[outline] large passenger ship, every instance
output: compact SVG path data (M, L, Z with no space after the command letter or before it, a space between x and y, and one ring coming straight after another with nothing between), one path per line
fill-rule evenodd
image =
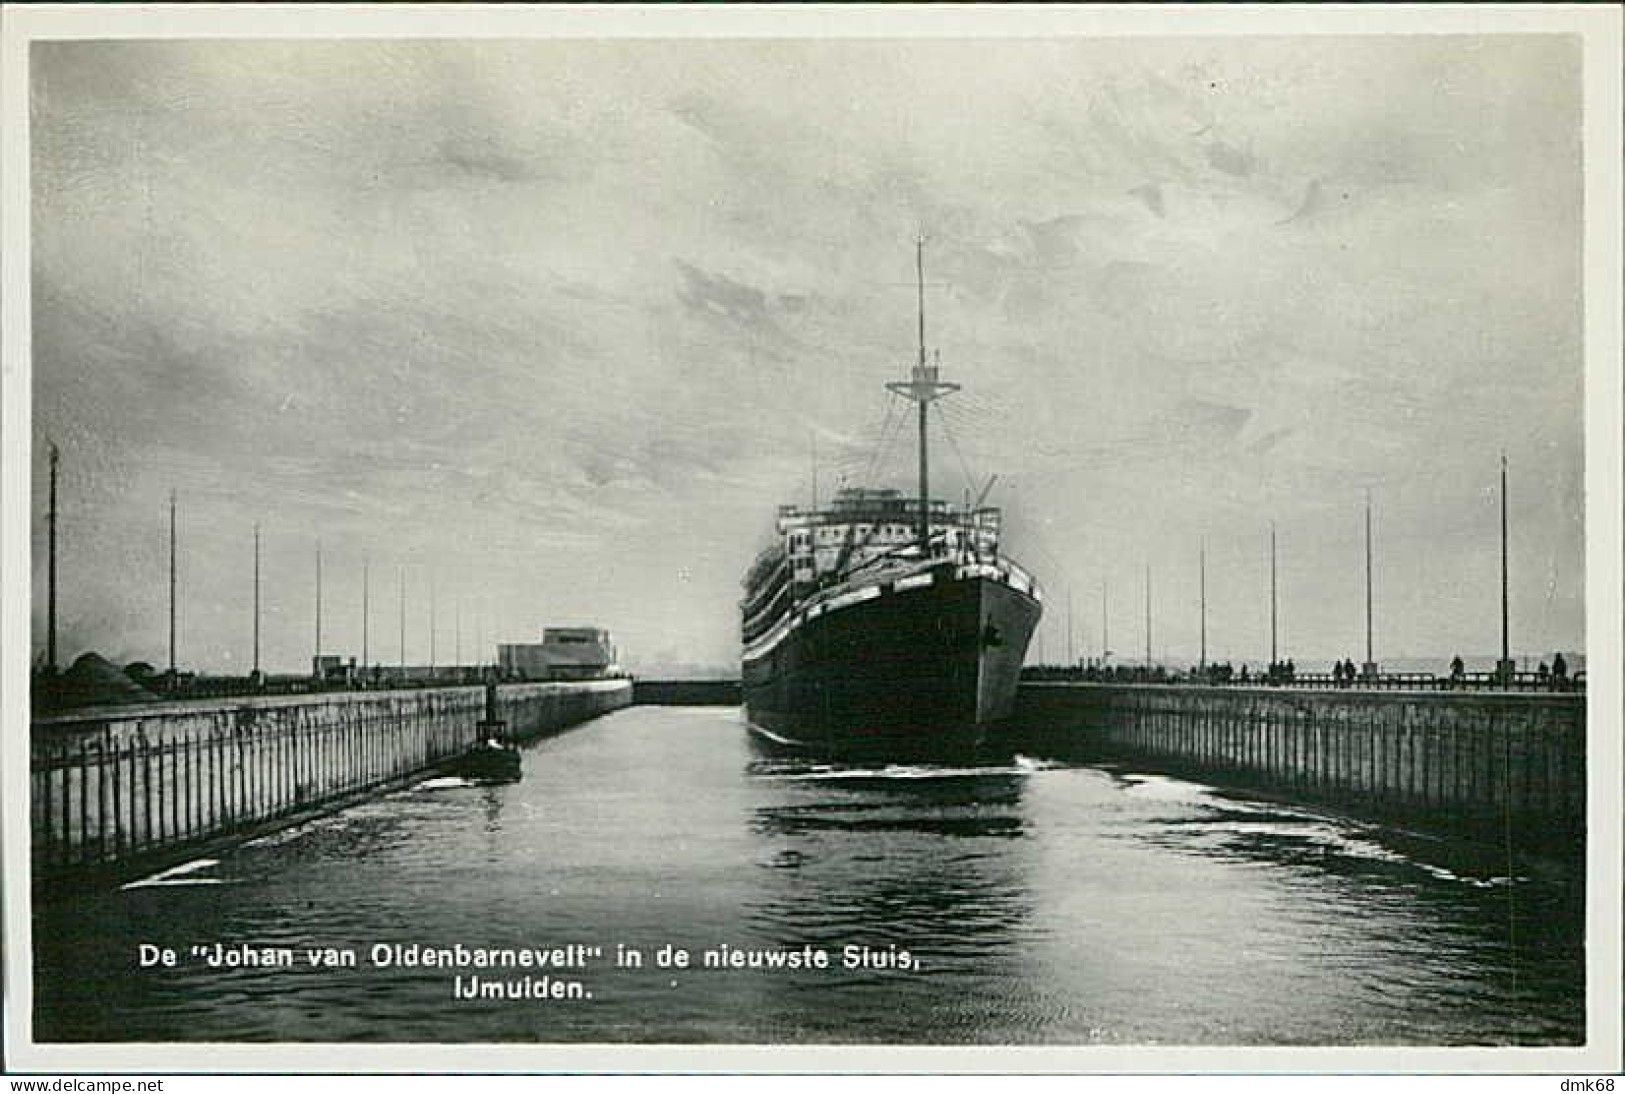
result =
M895 489L843 488L826 508L779 507L774 542L756 558L745 577L742 613L742 680L746 716L753 731L777 743L831 753L883 751L909 755L976 746L990 728L1009 718L1026 649L1041 614L1041 594L1033 577L1000 551L1001 510L980 504L986 496L957 509L929 495L928 423L929 405L959 388L940 379L938 366L925 361L922 251L916 253L920 280L920 354L908 380L886 386L916 405L918 420L918 491L912 498Z

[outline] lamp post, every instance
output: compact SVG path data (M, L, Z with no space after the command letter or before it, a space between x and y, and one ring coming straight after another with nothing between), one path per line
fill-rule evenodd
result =
M1199 544L1199 607L1200 629L1199 670L1205 671L1206 661L1206 593L1205 570L1205 538Z
M1270 656L1272 665L1278 661L1277 634L1277 575L1276 530L1273 520L1270 525Z
M1371 496L1369 488L1366 492L1365 523L1366 567L1366 657L1362 669L1362 678L1368 681L1374 681L1378 672L1378 667L1374 659L1373 627L1373 589L1372 574L1373 570L1372 509Z
M57 485L59 454L57 446L50 442L49 447L48 567L47 644L46 671L53 678L58 673L56 616L57 594Z
M1509 631L1509 597L1507 460L1504 449L1501 453L1500 480L1500 533L1501 555L1501 654L1497 666L1497 677L1502 684L1510 684L1515 677L1516 665L1510 654Z
M176 493L173 488L170 495L169 518L169 631L167 677L170 690L175 690L178 684L176 672L176 603L177 593L176 570Z
M261 607L260 586L261 552L260 526L257 521L253 527L253 660L250 681L253 686L257 687L262 683L261 664Z
M1145 568L1145 665L1149 671L1152 664L1152 625L1151 602L1151 569L1148 563Z

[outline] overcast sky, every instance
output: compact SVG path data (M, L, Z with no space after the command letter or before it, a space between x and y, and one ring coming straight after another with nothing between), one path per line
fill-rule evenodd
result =
M371 565L370 659L399 659L399 575L408 581L407 661L429 659L428 583L437 588L437 661L560 623L611 627L632 668L737 664L737 583L782 502L808 501L816 435L822 497L844 481L911 488L909 436L879 447L888 394L915 356L914 238L926 235L928 342L963 392L945 403L933 478L952 499L996 472L1011 552L1048 586L1043 653L1060 658L1070 592L1078 656L1099 652L1103 582L1114 650L1141 655L1145 566L1152 567L1155 653L1196 656L1198 544L1207 541L1208 656L1256 662L1268 654L1268 522L1278 526L1281 647L1301 660L1364 654L1363 503L1375 504L1377 657L1493 653L1499 646L1498 452L1511 462L1513 649L1545 656L1583 642L1583 412L1579 41L1563 36L950 41L36 42L32 49L35 578L43 591L45 437L62 448L61 660L89 649L165 663L168 491L180 496L180 664L210 671L249 667L252 524L264 525L264 666L306 668L313 647L315 541L324 555L324 649L359 655L363 558Z

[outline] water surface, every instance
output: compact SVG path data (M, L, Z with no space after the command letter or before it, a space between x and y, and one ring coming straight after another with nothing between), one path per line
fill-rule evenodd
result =
M763 754L750 744L735 709L635 707L526 748L522 782L491 787L438 778L36 918L36 1040L1309 1045L1575 1044L1584 1039L1583 935L1574 895L1559 879L1462 856L1428 839L1311 810L1258 801L1131 768L1001 755L961 766L816 764ZM579 983L591 999L453 999L459 969L367 965L377 943L445 947L599 947L604 958L553 978ZM724 945L746 951L825 952L832 969L655 968L663 946L701 954ZM185 954L214 942L295 949L295 968L207 968ZM358 968L312 967L302 955L315 946L357 950ZM906 950L916 967L838 968L846 946L865 947L882 967ZM137 968L140 942L176 949L180 968ZM646 955L642 968L614 968L617 945Z

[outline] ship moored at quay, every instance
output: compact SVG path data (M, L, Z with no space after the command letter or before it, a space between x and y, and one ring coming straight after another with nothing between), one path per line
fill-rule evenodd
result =
M928 406L959 387L941 380L938 364L927 364L924 330L923 250L917 250L921 305L919 358L907 381L887 384L889 390L917 404L919 487L913 499L894 489L844 488L827 508L780 506L773 543L758 555L745 576L741 606L742 680L746 720L752 731L778 744L831 753L890 753L909 756L976 747L990 730L1010 717L1026 649L1041 615L1042 592L1031 574L1001 552L1001 510L976 502L957 508L929 495Z

